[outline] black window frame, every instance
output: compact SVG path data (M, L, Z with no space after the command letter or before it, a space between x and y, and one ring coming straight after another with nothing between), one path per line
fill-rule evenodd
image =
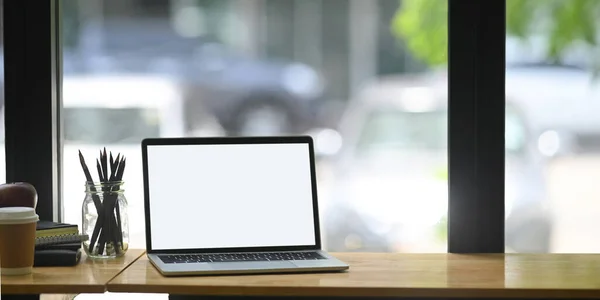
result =
M449 8L448 27L449 38L448 53L449 130L448 135L449 182L448 253L504 253L504 116L505 40L506 36L505 19L506 1L447 0ZM60 168L62 164L62 139L60 135L61 45L60 40L61 0L22 0L18 1L4 1L5 101L6 169L7 181L28 181L36 186L39 196L37 211L42 219L61 220L60 196L61 184Z
M60 130L61 82L61 50L59 21L60 13L59 0L37 1L33 0L15 1L2 1L3 9L4 65L5 152L6 156L6 182L32 182L38 193L38 200L36 210L41 220L53 220L58 221L62 219L60 196L62 155Z
M448 152L449 168L448 253L505 253L505 127L506 1L449 0L448 33L448 89L449 97L448 122L449 140Z

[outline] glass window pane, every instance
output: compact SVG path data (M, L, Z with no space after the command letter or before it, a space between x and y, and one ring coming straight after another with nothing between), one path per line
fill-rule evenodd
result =
M507 4L506 69L506 90L507 112L506 137L507 145L521 147L521 152L506 152L506 239L508 251L523 252L598 252L600 248L596 231L600 209L598 198L600 191L596 182L600 175L600 117L600 106L598 72L598 46L600 25L595 14L600 10L600 1L570 1L508 0Z
M444 35L446 22L446 1L396 0L233 0L167 1L96 0L92 1L65 1L63 11L63 43L64 199L65 222L80 223L85 179L76 153L83 151L91 170L101 148L127 156L127 170L124 178L130 218L131 247L145 248L140 140L148 137L310 134L316 139L322 232L325 248L332 251L446 252L447 168L447 104L445 67L447 39ZM435 45L436 51L419 41ZM432 18L419 18L426 13Z

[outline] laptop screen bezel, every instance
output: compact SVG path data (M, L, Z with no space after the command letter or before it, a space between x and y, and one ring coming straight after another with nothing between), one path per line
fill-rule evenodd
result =
M147 138L142 141L142 153L143 175L145 224L146 248L147 253L213 253L236 252L288 251L321 250L321 241L316 178L314 146L313 139L309 136L269 136L267 137L197 137L175 138ZM155 146L173 146L196 145L234 145L253 144L306 144L309 149L309 156L313 209L315 245L272 246L268 247L246 247L224 248L201 248L179 249L153 249L152 244L149 183L148 168L148 147Z

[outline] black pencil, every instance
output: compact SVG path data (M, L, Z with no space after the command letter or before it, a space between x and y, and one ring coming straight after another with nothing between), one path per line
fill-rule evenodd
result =
M93 252L94 247L102 226L103 220L102 215L103 217L103 210L102 203L99 197L96 193L97 192L95 188L93 179L87 166L84 159L83 155L79 149L79 158L90 190L89 192L92 194L92 198L98 215L98 218L94 228L93 233L91 237L89 248L88 247L89 252Z

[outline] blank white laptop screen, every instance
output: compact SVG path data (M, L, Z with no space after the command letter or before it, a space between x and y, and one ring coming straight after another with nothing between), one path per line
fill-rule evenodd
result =
M315 236L309 150L308 143L292 144L200 145L148 145L147 152L151 242L152 250L288 246L316 245Z

